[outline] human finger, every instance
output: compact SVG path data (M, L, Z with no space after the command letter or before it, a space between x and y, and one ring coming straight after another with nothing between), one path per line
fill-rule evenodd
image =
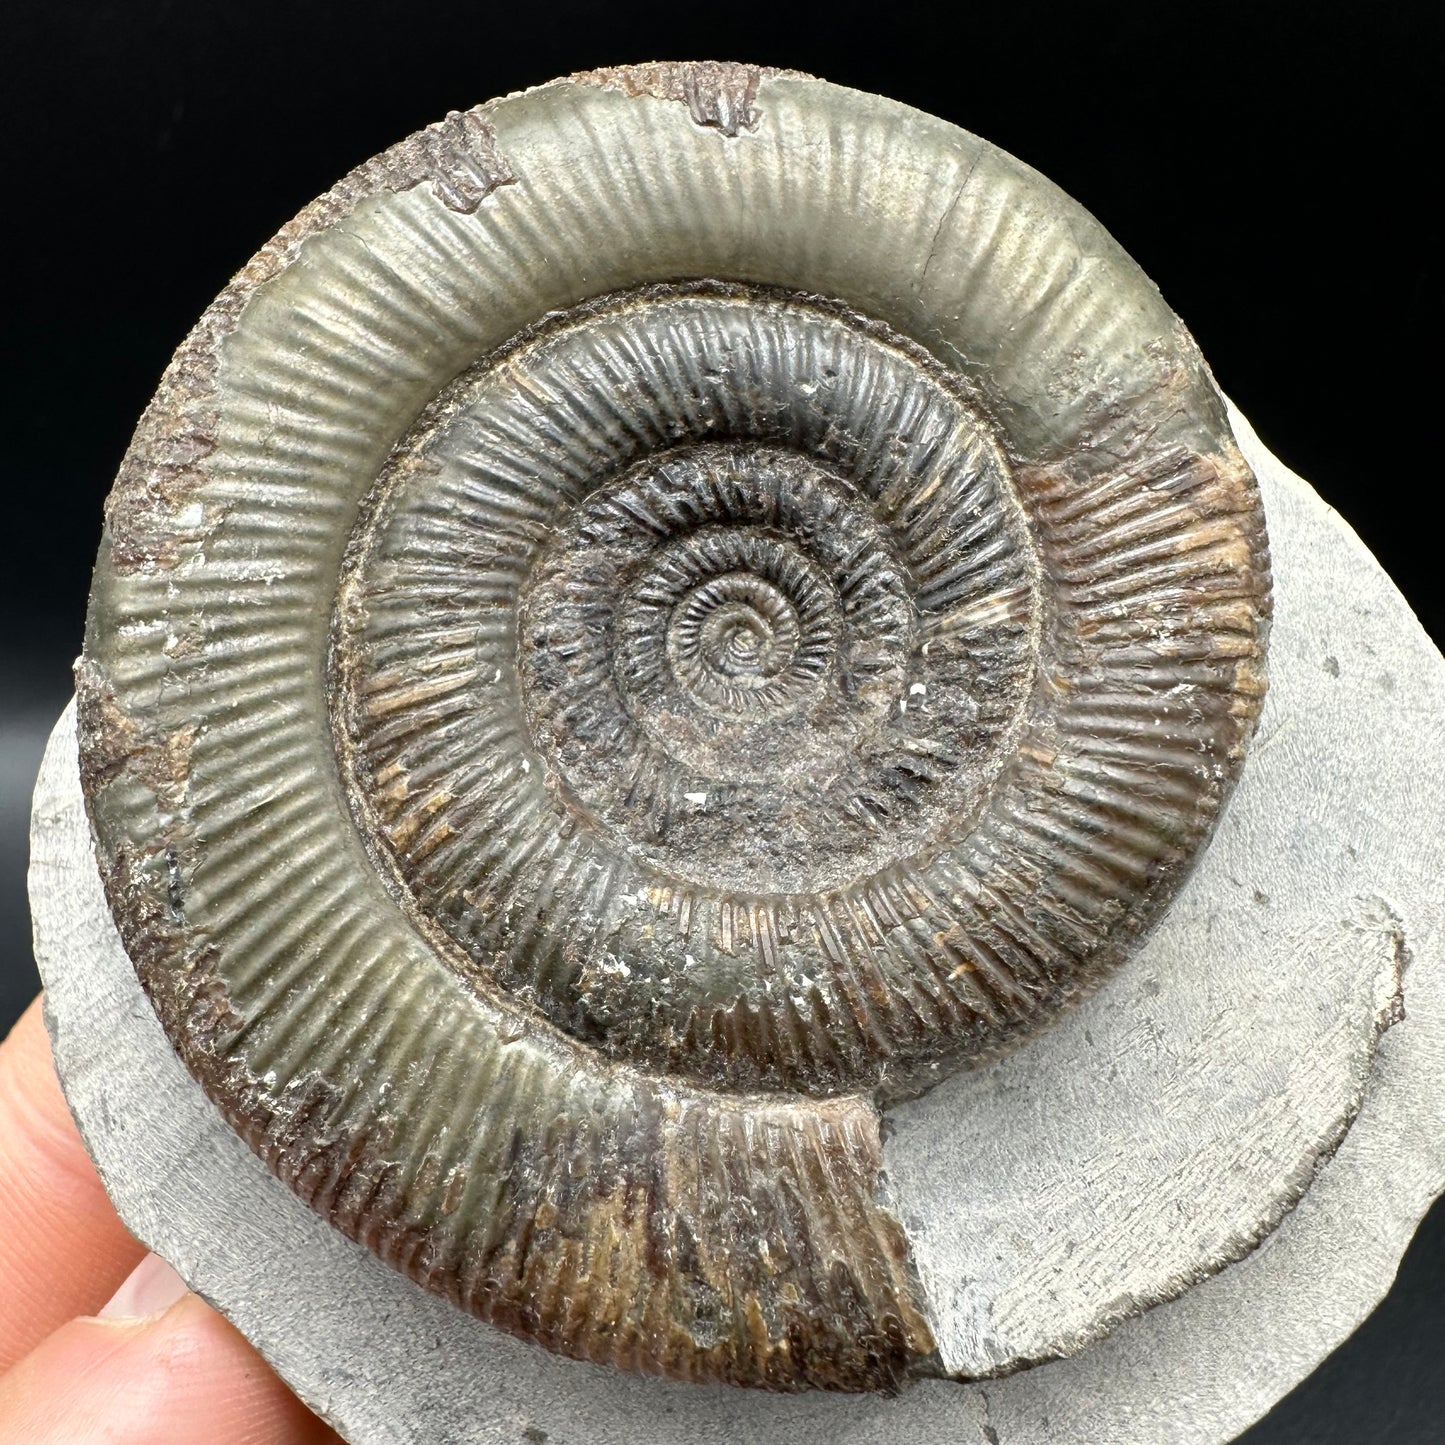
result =
M0 1445L88 1445L103 1439L110 1445L191 1445L202 1440L222 1445L340 1445L339 1438L300 1403L232 1326L180 1283L168 1268L151 1256L135 1272L145 1279L127 1282L104 1317L80 1317L60 1327L0 1379ZM135 1318L126 1315L135 1309L148 1311Z
M146 1252L122 1226L88 1157L60 1091L41 1014L40 1001L36 999L0 1047L0 1372L6 1369L61 1324L79 1314L95 1311L109 1298Z

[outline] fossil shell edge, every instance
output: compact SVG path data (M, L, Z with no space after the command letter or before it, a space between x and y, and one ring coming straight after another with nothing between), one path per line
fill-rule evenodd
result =
M774 1389L890 1389L939 1370L926 1303L879 1182L881 1105L1019 1039L1125 957L1187 873L1237 775L1263 692L1269 561L1258 497L1198 351L1141 273L1072 200L986 142L892 102L756 67L657 65L580 76L448 118L356 170L262 248L184 342L138 429L111 496L77 683L84 785L107 895L128 952L177 1052L249 1144L314 1209L428 1288L549 1349L631 1370ZM608 615L598 656L586 653L596 607Z

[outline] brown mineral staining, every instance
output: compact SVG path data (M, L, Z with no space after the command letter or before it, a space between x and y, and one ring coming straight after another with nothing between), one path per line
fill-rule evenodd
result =
M173 566L186 539L183 516L203 476L199 465L214 447L204 428L207 418L186 415L184 392L179 388L158 397L141 420L133 448L121 470L105 507L113 561L121 571ZM141 454L150 455L151 467L143 469L132 459Z
M631 1121L614 1161L598 1156L602 1138L592 1118L562 1115L532 1134L522 1118L503 1171L494 1178L450 1179L430 1251L430 1267L458 1302L501 1326L562 1352L649 1373L782 1388L897 1388L929 1363L934 1343L914 1298L904 1241L897 1225L868 1202L878 1166L877 1119L855 1104L820 1115L786 1106L729 1107L662 1099L619 1080L614 1088ZM305 1173L308 1197L336 1206L353 1153L337 1141L328 1168L282 1163ZM488 1207L503 1225L488 1231L486 1247L463 1258L460 1226L479 1191L495 1202ZM591 1180L585 1191L566 1187L568 1177ZM538 1314L535 1301L555 1301L553 1312ZM735 1247L741 1237L751 1240L745 1259Z
M1017 1043L1124 960L1188 874L1238 773L1263 695L1270 570L1259 500L1197 352L1144 278L1105 247L1083 214L971 138L801 76L787 94L797 145L719 144L758 131L773 70L670 62L609 69L452 116L357 168L248 262L176 354L117 477L78 680L83 780L108 900L131 959L177 1052L254 1152L335 1227L480 1318L562 1354L669 1378L777 1389L891 1390L940 1372L927 1298L881 1177L883 1113L892 1101ZM827 298L774 268L813 264L796 226L804 202L828 230ZM968 152L968 181L922 213L892 188ZM907 309L927 271L957 277L968 311L919 317ZM646 192L594 181L625 154L649 165ZM509 341L494 319L536 291L537 306ZM1000 251L985 216L1036 218ZM233 441L257 411L276 420L261 448ZM731 208L741 167L757 172L743 228ZM950 368L938 356L1007 355L1009 368ZM357 244L382 263L357 282ZM685 175L660 162L684 145Z
M207 458L214 452L216 415L208 400L214 388L216 363L213 329L204 319L176 352L155 395L140 420L105 507L110 561L121 575L173 567L188 544L198 540L219 518L219 508L198 501Z
M343 218L360 199L381 188L403 192L429 180L446 208L469 215L497 188L517 181L481 107L454 113L359 166L284 227L243 268L211 306L174 355L135 432L106 503L108 555L120 574L172 569L187 545L201 540L221 521L221 509L212 503L193 515L207 460L215 447L216 414L210 402L216 383L219 343L235 326L251 292L286 266L304 237Z
M164 812L175 813L180 807L188 782L190 758L197 731L195 723L186 723L168 732L153 732L127 715L119 706L114 691L98 667L82 658L75 668L78 718L83 745L82 773L87 792L92 795L123 774L151 790Z

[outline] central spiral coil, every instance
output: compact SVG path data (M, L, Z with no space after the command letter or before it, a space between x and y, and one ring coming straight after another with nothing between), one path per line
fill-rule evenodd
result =
M968 831L1017 734L1037 668L1037 562L1000 447L964 392L911 343L832 304L752 287L651 287L586 305L463 376L423 417L385 471L357 539L337 635L356 804L418 917L445 934L457 971L480 987L500 986L573 1034L647 1067L735 1089L792 1088L827 1093L901 1079L958 1044L884 1006L853 1036L797 1024L850 1011L849 944L817 931L829 892L854 916L916 914L904 882ZM956 1004L966 1044L997 1009L988 989ZM883 949L883 968L905 982L921 965L912 946ZM480 653L452 644L481 628Z
M814 582L801 566L787 567L790 557L767 557L762 539L750 539L753 547L718 545L717 552L735 552L736 571L712 571L715 557L688 555L686 561L698 564L701 575L680 598L645 599L654 605L671 603L665 646L674 678L698 704L716 711L720 717L790 711L825 671L831 659L826 600L814 591L799 599L796 594ZM790 571L795 575L770 581L766 573ZM639 651L651 650L644 634Z
M677 606L668 631L669 652L675 674L698 700L706 700L725 712L744 709L752 703L752 694L774 683L776 676L794 659L799 635L799 618L791 598L758 576L743 571L710 576L695 586ZM798 677L803 686L818 670L816 665ZM812 652L824 651L813 638ZM786 705L786 694L773 700Z

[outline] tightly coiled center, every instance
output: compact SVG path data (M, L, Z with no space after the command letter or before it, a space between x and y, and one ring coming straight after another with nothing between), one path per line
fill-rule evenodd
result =
M979 814L1021 724L1038 662L1037 564L1000 449L965 397L917 349L874 324L812 300L741 288L658 289L575 312L465 377L425 415L384 476L343 609L359 804L420 924L439 936L463 976L513 993L574 1034L648 1067L739 1087L784 1085L828 1092L866 1082L905 1043L874 1018L848 1037L825 1025L811 1038L790 1019L857 1012L841 972L861 948L871 970L917 970L913 933L893 925L919 913L926 886L911 880ZM949 1046L911 1022L909 1052Z
M802 628L794 599L759 576L741 571L711 577L692 588L674 607L667 635L669 657L675 677L701 705L715 707L726 715L765 709L769 703L787 705L789 691L805 688L821 674L828 657L827 637L809 636L809 665L793 668Z

